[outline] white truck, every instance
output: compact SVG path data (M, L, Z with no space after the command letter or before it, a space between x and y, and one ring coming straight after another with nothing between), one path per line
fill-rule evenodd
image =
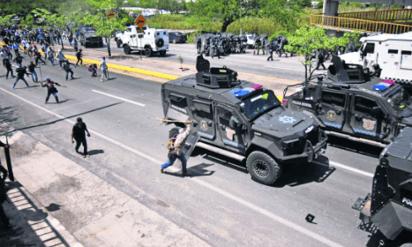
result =
M163 29L155 29L144 26L142 30L137 26L129 26L127 30L122 33L116 34L115 40L119 48L122 47L125 54L129 54L134 51L143 51L146 56L149 57L156 53L160 54L161 56L165 56L167 51L169 50L169 40L168 31Z
M340 55L341 59L348 63L361 65L365 68L369 68L371 69L374 64L378 64L382 70L381 74L381 78L394 80L402 84L412 84L412 32L400 34L395 35L391 34L384 34L373 36L364 37L360 39L362 45L358 52L347 53Z

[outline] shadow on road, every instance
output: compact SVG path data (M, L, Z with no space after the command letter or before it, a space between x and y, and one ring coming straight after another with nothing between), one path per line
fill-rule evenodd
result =
M302 163L294 166L288 167L284 166L283 172L279 181L274 184L273 187L280 188L284 187L286 185L292 187L305 184L312 183L312 182L321 183L325 181L336 169L336 168L329 166L329 159L324 156L319 156L316 162L308 163Z
M117 105L124 103L122 102L117 102L119 103L114 103L109 105L97 108L84 112L68 116L62 119L58 119L53 121L48 122L34 125L21 128L7 132L3 133L5 134L8 134L13 132L16 131L20 131L33 128L40 127L48 125L51 125L59 122L64 121L68 119L73 118L91 113L111 107ZM1 117L0 119L1 121Z
M88 153L89 156L98 155L99 154L103 154L104 152L104 150L90 150Z

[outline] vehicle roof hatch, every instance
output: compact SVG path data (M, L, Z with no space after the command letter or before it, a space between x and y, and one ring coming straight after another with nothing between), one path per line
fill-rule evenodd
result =
M239 84L237 80L237 72L228 68L224 66L221 68L210 68L210 63L208 60L204 59L202 54L197 57L196 66L198 73L196 73L196 81L197 85L215 89L224 88L231 88Z

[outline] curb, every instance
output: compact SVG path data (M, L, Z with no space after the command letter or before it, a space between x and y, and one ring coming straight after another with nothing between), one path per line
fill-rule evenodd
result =
M140 69L135 68L131 67L107 63L107 67L110 68L128 72L139 74L147 76L156 77L161 79L170 80L174 80L180 78L177 76L161 73ZM89 64L100 64L100 62L95 60L87 59L83 59L83 62ZM71 61L77 61L76 57L68 55L65 55L66 59L67 59ZM40 48L39 51L41 54L45 54L44 53ZM5 43L0 41L0 45L5 45ZM20 47L22 51L24 50L22 46L20 46Z

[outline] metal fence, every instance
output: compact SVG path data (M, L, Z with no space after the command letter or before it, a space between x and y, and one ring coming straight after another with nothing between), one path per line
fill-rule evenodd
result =
M377 21L367 20L352 18L344 17L328 16L321 14L312 14L310 18L310 25L315 26L320 26L326 28L331 28L344 31L345 30L356 30L370 32L376 32L381 31L382 33L395 34L403 33L407 32L412 31L412 25L400 24L389 22Z
M368 20L379 21L393 22L396 21L412 21L412 9L401 9L399 10L391 10L371 11L355 12L341 13L340 12L339 17L353 18L358 19Z

